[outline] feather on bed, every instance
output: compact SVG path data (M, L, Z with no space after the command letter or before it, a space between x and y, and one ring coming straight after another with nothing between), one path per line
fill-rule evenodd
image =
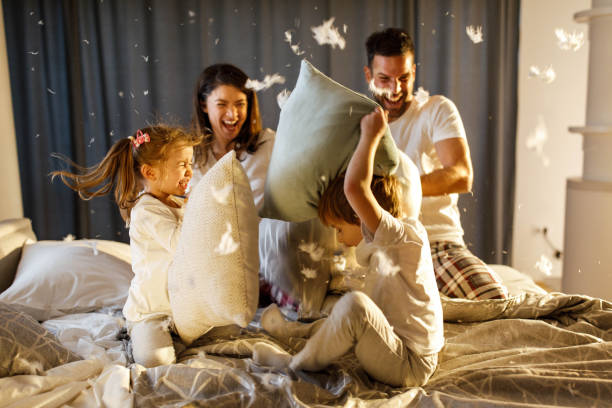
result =
M114 304L101 304L60 312L40 323L30 317L26 337L41 329L48 333L46 340L65 352L62 359L44 365L40 354L32 359L31 370L0 378L0 406L69 406L74 407L97 406L121 407L196 406L232 407L285 406L487 406L612 406L612 304L601 299L560 293L544 293L529 278L510 268L499 266L497 270L511 289L512 297L506 300L475 301L443 299L446 344L441 353L438 369L426 386L418 388L393 388L370 379L350 353L324 371L314 373L275 370L254 364L251 358L253 344L260 341L271 342L293 353L303 347L304 339L292 338L283 343L267 335L258 325L260 310L247 328L230 326L214 329L180 352L176 364L148 369L130 363L129 345L121 312L122 302L113 298ZM13 336L15 317L27 314L28 306L11 303L0 323L0 337ZM13 367L16 358L3 347L0 356L3 364ZM2 258L34 236L30 233L10 250L3 249ZM5 268L3 276L12 282L14 273ZM86 279L87 268L83 267L77 281ZM2 231L7 231L7 225L24 220L2 222ZM92 250L89 263L100 262ZM0 296L0 300L7 304L6 290ZM8 235L15 236L14 227Z

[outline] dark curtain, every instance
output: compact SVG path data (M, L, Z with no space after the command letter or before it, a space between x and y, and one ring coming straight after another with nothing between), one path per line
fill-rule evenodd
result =
M487 262L509 263L513 216L519 0L423 0L407 1L327 0L313 1L251 0L149 0L3 0L25 217L31 218L39 239L60 239L70 233L78 237L127 240L127 232L111 198L99 198L85 203L58 181L51 183L48 173L62 166L49 156L53 151L65 154L84 166L99 162L112 143L148 123L161 121L185 125L190 124L192 88L201 70L210 63L229 62L241 67L251 78L261 80L268 74L280 73L287 81L258 93L265 127L276 128L279 112L276 95L285 88L291 90L297 78L300 58L307 58L323 72L344 85L361 92L368 92L362 72L365 61L364 41L371 32L391 25L406 28L415 39L417 68L416 86L450 97L459 108L467 131L475 172L473 194L459 198L467 245ZM331 17L346 41L345 49L317 44L310 30ZM482 25L485 41L475 45L465 33L466 25ZM298 44L305 54L295 56L285 39L285 31L291 30L293 45Z

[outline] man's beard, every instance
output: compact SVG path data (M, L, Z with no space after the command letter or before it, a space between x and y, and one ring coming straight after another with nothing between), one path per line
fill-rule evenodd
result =
M383 96L375 95L375 98L380 105L388 112L389 121L399 118L406 110L409 105L410 101L406 99L403 93L397 103L390 102L387 98Z

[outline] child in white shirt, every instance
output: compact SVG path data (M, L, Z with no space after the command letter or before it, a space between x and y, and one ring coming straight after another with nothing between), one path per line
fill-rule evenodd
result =
M336 228L338 240L348 246L355 246L359 263L368 267L364 293L357 291L346 293L334 307L329 317L307 325L296 322L287 322L274 304L263 312L261 322L263 328L275 337L310 337L303 349L294 356L266 343L257 343L254 347L253 359L260 364L313 371L323 369L353 348L357 358L367 373L377 380L395 386L420 386L426 383L435 370L437 363L437 354L444 344L442 310L432 264L426 231L416 217L400 220L401 213L397 180L392 177L373 177L374 155L387 124L385 114L380 108L362 119L360 140L347 168L346 174L333 181L324 193L319 204L319 215L323 223Z
M138 130L134 135L117 141L99 164L91 168L84 168L75 165L80 174L63 171L52 172L53 177L60 176L63 182L79 193L80 197L87 200L110 192L113 188L116 202L129 224L131 256L134 275L123 311L127 321L132 343L134 361L146 367L175 363L176 357L172 336L172 314L167 289L168 269L173 259L181 229L183 214L184 196L192 175L193 147L201 142L201 137L193 135L181 129L162 125L155 125Z

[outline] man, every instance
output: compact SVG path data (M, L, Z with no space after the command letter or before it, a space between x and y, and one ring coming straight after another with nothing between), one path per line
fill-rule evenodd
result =
M414 45L408 33L401 29L390 28L374 33L366 40L368 65L364 67L365 77L378 102L387 110L390 130L398 148L406 153L415 163L420 170L423 196L420 218L428 233L438 288L443 295L472 299L502 299L507 297L507 291L496 274L483 262L469 251L464 243L459 211L457 205L458 193L471 192L473 176L470 154L461 117L453 102L441 95L415 99L413 92L416 69L414 58Z

